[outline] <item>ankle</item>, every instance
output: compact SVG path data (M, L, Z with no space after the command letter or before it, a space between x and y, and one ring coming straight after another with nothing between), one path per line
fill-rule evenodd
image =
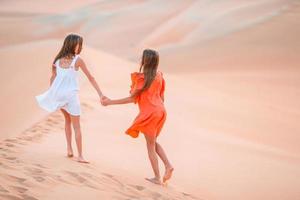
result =
M166 165L165 164L165 169L173 169L173 166L170 164Z

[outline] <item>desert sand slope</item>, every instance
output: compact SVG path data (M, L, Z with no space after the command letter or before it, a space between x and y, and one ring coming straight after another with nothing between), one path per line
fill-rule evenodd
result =
M187 79L165 73L165 77L168 84L166 96L166 104L169 115L166 126L160 138L176 168L176 175L166 190L144 182L143 177L152 173L148 162L143 137L134 140L125 135L124 131L134 118L136 111L135 106L104 108L100 106L97 95L82 77L81 97L83 110L82 121L86 157L92 161L91 165L83 166L73 162L64 157L65 143L63 133L63 119L59 113L55 113L41 120L37 124L30 126L36 116L41 116L45 114L34 105L34 99L24 96L24 103L28 102L28 115L34 118L27 117L29 129L14 137L12 135L1 143L2 159L1 179L10 181L0 182L3 189L2 196L9 199L9 195L20 197L26 195L39 199L51 199L69 195L69 198L80 195L86 195L90 198L103 197L121 199L127 197L135 198L180 199L188 198L205 199L296 199L300 196L296 188L299 183L299 157L292 153L281 149L231 136L226 130L222 131L206 129L204 125L199 126L200 112L201 107L215 108L211 112L210 119L214 119L220 110L228 108L222 102L229 99L236 105L242 101L238 98L227 99L225 94L220 93L204 84L197 85L197 79ZM82 56L90 66L92 71L108 96L115 97L127 95L130 83L129 73L136 68L136 64L124 61L94 49L86 47ZM57 41L46 41L30 44L37 53L47 48L49 52L54 51ZM31 86L27 93L37 93L48 85L48 80L44 80L35 87ZM47 77L49 70L46 62L41 64L44 69L39 72L41 77ZM6 100L16 105L23 104L11 98ZM19 128L19 122L10 118L10 123ZM195 89L202 91L203 96L198 96L194 94ZM37 74L26 75L22 73L24 77L38 78ZM136 194L130 190L132 185L139 190ZM27 64L34 67L32 58ZM185 90L185 96L177 92ZM22 54L26 57L27 51ZM186 98L193 95L195 98ZM213 100L218 98L220 102ZM232 120L238 120L237 116ZM7 132L12 133L12 129Z
M161 53L163 56L163 65L171 63L170 72L178 72L193 73L213 70L218 71L232 72L242 70L246 72L256 70L271 70L275 71L289 69L286 71L295 70L299 70L299 57L297 53L300 47L300 42L296 39L300 32L298 21L300 17L300 3L295 3L283 11L280 15L274 16L269 20L254 24L246 28L208 40L195 39L193 43L189 43L188 39L177 46L164 47L163 45L157 47L161 47Z
M109 122L103 121L106 117L121 114L125 115L123 110L114 112L101 107L98 98L84 78L82 78L82 106L84 114L82 119L85 134L87 155L92 161L92 165L81 165L64 157L64 136L63 119L60 113L55 113L45 118L45 113L38 109L33 96L48 87L49 65L50 59L41 57L37 60L29 59L31 55L39 55L40 51L44 55L53 53L56 49L58 42L51 40L2 49L3 59L8 66L15 66L15 75L6 73L10 70L3 71L6 75L5 82L10 85L10 90L2 90L4 95L1 99L2 111L7 113L6 117L1 119L1 133L9 133L9 135L0 134L2 138L10 138L1 141L1 168L0 175L1 189L0 193L1 199L54 199L76 198L80 199L84 196L89 199L123 199L127 198L134 199L196 199L191 195L183 192L172 185L166 188L153 185L144 181L142 173L136 173L113 165L109 162L103 161L103 148L113 152L110 156L112 160L128 162L130 158L135 156L128 151L121 151L125 148L134 151L144 150L142 144L134 149L130 147L133 140L126 140L125 134L116 134L111 128L115 127L113 121ZM130 72L134 68L133 64L87 47L82 57L88 56L87 63L93 63L91 70L97 79L108 88L112 88L111 94L115 92L128 94ZM133 117L114 122L122 125L129 124L134 117L135 109L132 107L125 109ZM125 86L126 90L122 92L113 88L113 84ZM113 134L118 143L104 140L105 138ZM13 60L13 54L18 54L18 51L23 52L18 60ZM18 94L22 85L19 97L15 98L9 93ZM145 151L139 159L144 160L146 166ZM23 132L14 138L13 133ZM131 168L139 168L131 162ZM35 85L26 86L34 80ZM31 66L30 70L23 66ZM96 144L92 141L101 141ZM129 157L124 157L123 152ZM116 74L111 72L118 70ZM20 131L23 127L26 131ZM10 102L8 107L6 102Z
M209 93L213 91L218 97L207 94L202 90L196 90L205 102L204 106L198 105L199 111L197 118L203 127L215 130L220 130L262 143L276 146L290 151L299 155L299 139L300 127L297 121L299 121L300 99L299 87L300 83L300 70L299 66L300 60L297 53L300 49L300 44L297 38L300 32L297 21L300 17L300 9L299 4L269 21L243 31L231 34L225 37L211 41L187 46L180 48L173 48L162 50L162 65L166 70L189 79L196 79L195 85L210 88Z

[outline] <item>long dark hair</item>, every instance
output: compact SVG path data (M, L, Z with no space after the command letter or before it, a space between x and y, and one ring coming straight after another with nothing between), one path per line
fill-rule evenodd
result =
M139 95L144 91L148 89L151 85L156 76L158 66L159 62L159 55L157 51L150 49L145 49L143 52L139 71L143 73L144 75L144 83L143 87L134 94L134 96L138 96Z
M75 51L76 47L79 43L79 52L77 53L80 53L82 49L83 38L80 36L76 34L68 34L65 39L62 47L57 55L54 60L53 63L54 64L58 59L66 57L70 58L76 55Z

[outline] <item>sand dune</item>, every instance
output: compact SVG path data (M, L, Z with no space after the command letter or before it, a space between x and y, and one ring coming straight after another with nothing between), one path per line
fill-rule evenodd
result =
M300 196L298 189L300 183L299 112L300 108L299 77L299 33L300 5L298 1L269 0L259 1L230 0L226 1L162 1L154 0L90 1L65 1L54 7L55 1L2 1L0 8L0 24L1 94L0 103L2 114L0 118L0 199L79 199L83 196L88 199L244 199L298 200ZM83 111L82 124L85 156L92 162L88 165L81 165L65 157L63 118L59 112L48 114L37 107L34 96L48 88L51 62L61 45L64 35L73 31L82 34L85 40L82 56L108 97L121 97L128 94L130 83L130 72L137 70L141 51L144 47L153 47L159 50L161 57L160 67L167 82L166 99L168 119L159 140L164 145L175 168L174 177L167 187L158 187L144 181L144 177L152 176L147 157L145 143L143 137L134 140L123 133L135 117L137 109L134 105L126 106L102 107L94 90L82 74L80 97Z
M56 13L56 14L60 13L61 14L76 9L93 4L94 3L98 1L96 0L87 0L83 1L79 0L51 1L40 1L30 0L26 1L12 0L6 1L8 0L3 0L5 1L1 1L1 5L0 12L3 13L16 13L20 14L25 13L34 13L43 15Z
M179 199L195 199L192 195L182 192L174 187L163 188L146 183L143 178L131 173L135 176L122 176L126 173L121 173L124 169L120 169L103 161L98 154L105 148L112 149L107 141L103 140L97 144L92 144L95 139L95 134L107 134L111 134L110 125L106 127L107 131L102 127L94 128L95 122L85 130L91 137L87 138L87 147L93 154L86 153L91 159L92 165L82 165L64 158L63 119L60 113L55 113L45 118L46 113L37 108L34 95L46 88L48 84L49 69L46 64L52 61L48 58L41 59L42 63L37 63L30 59L30 55L41 51L53 54L57 49L58 41L50 40L2 49L5 60L7 65L14 66L20 77L12 77L7 74L5 82L11 79L10 90L3 93L5 98L1 98L1 106L10 101L13 108L1 107L2 111L7 113L6 117L1 119L1 133L10 133L6 135L1 134L2 138L11 138L1 141L1 164L1 192L0 196L4 199L20 198L43 199L61 199L69 195L70 198L79 195L86 195L86 198L96 198L119 199L126 198L162 199L166 198ZM112 88L114 84L124 84L125 76L128 82L124 93L128 93L129 83L129 74L133 69L133 63L126 62L108 54L86 47L83 57L88 56L87 63L92 63L91 68L97 78L102 77L100 82L108 88ZM84 113L89 114L81 120L86 121L90 119L102 121L101 126L105 123L100 119L106 117L96 95L87 84L86 80L82 77L82 105ZM19 97L22 101L13 97L9 93L18 93L20 85L26 85L34 74L36 85L28 87L23 87ZM12 52L17 53L22 52L22 63L10 59ZM109 75L118 68L119 73L113 74L113 81ZM135 111L132 106L129 111L134 118ZM32 66L31 70L23 69L23 65ZM114 158L120 160L120 152L117 152ZM116 136L122 141L123 133ZM92 145L97 145L102 148L96 149ZM30 46L31 51L23 51ZM120 145L131 145L123 142ZM84 187L77 191L76 187ZM105 113L112 113L107 109ZM59 162L61 167L56 167ZM127 124L132 120L128 119ZM74 189L79 193L74 193Z
M157 47L164 47L191 44L195 44L195 42L210 40L221 37L230 33L245 29L267 20L283 11L289 7L292 1L281 1L283 0L276 1L272 0L270 1L225 1L221 2L201 1L197 1L190 6L175 17L155 29L143 42L145 45L149 45Z
M1 199L54 199L77 198L81 199L81 197L92 199L104 198L105 199L120 199L129 198L133 199L137 198L144 199L197 199L191 195L183 192L179 192L176 188L171 187L167 188L159 187L133 177L129 178L114 174L110 174L112 170L103 166L94 163L89 165L81 165L62 156L56 148L60 148L64 146L64 142L58 142L61 138L63 130L63 120L62 116L56 113L51 115L41 122L33 126L18 137L14 139L8 139L1 142L1 166L1 174L0 178L1 182L0 195ZM52 151L44 152L45 148L52 148L55 147ZM89 109L86 105L83 109Z

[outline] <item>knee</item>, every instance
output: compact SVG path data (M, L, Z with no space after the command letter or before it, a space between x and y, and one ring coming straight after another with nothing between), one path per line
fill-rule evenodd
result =
M73 128L75 132L76 133L80 133L80 125L74 125L73 123Z
M156 145L156 142L151 140L149 140L148 139L147 144L149 147L154 147L155 149Z

